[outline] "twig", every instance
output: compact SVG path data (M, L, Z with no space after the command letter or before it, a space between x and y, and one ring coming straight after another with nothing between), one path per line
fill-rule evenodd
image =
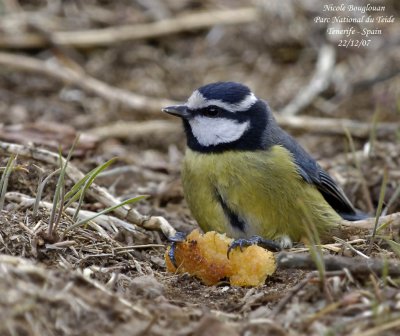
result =
M131 141L143 140L150 137L153 143L155 137L161 142L166 142L165 138L171 138L170 143L182 138L183 134L183 129L180 123L175 121L161 120L148 120L150 121L127 122L118 122L99 127L94 128L87 131L88 134L94 135L101 140L110 138L127 139Z
M153 23L129 25L97 29L66 32L55 32L51 34L51 41L60 46L71 46L77 48L86 48L98 46L108 46L125 41L159 37L182 32L208 28L217 25L226 25L247 23L256 21L259 16L259 11L253 7L246 7L244 8L220 10L189 14L176 18L161 20ZM4 34L0 35L0 48L13 48L17 49L30 48L39 48L49 45L49 39L40 34L34 33L23 33L19 32L18 34Z
M155 99L135 94L125 90L114 87L87 75L83 71L79 71L75 68L69 68L55 62L43 61L30 57L15 54L0 52L0 65L15 68L22 71L37 73L59 80L67 84L74 85L86 91L91 92L109 101L120 103L136 111L140 111L143 113L151 112L161 114L160 110L164 107L176 103L169 100L163 99Z
M307 285L310 280L315 277L318 277L318 272L315 271L310 273L304 279L292 288L290 290L287 294L278 304L271 313L269 317L272 318L278 315L283 309L298 292Z
M363 275L371 273L375 273L381 275L387 270L387 274L394 276L400 276L400 261L392 261L369 258L371 259L359 258L353 258L328 255L323 257L323 260L326 270L333 271L343 270L345 267L354 274ZM277 261L278 267L285 269L292 269L315 270L317 266L309 254L295 254L282 252L277 255Z
M361 220L352 222L344 220L339 224L339 229L349 234L351 234L353 230L355 234L358 231L373 230L375 225L376 217L372 217ZM378 230L384 225L389 224L393 228L400 228L400 212L392 213L392 214L380 217L378 221Z
M295 115L312 102L322 91L326 89L330 82L335 64L336 54L335 49L332 45L326 44L320 48L318 55L315 72L307 87L301 90L297 96L286 106L283 109L280 114L284 116L291 116Z
M367 259L371 258L370 257L359 251L354 247L352 246L351 242L348 242L337 237L332 237L337 241L343 246L343 245L350 249L361 257ZM357 240L359 241L366 242L364 241L366 240L362 239Z
M160 216L154 216L152 217L144 216L134 209L126 207L120 207L113 211L118 217L145 229L162 231L167 238L175 235L176 231L168 222L167 220ZM0 152L11 154L17 154L54 165L58 165L59 156L55 153L51 152L47 150L3 142L0 141ZM95 199L106 207L111 207L121 203L105 189L93 183L86 193L91 197ZM71 163L67 165L66 173L75 184L85 176L80 170ZM64 165L66 160L62 158Z
M344 244L351 246L353 244L361 243L365 243L367 241L364 239L356 239L349 241L345 241L339 238L333 236L334 240L339 241L339 243L331 243L320 245L319 247L323 249L329 250L336 253L340 252ZM296 247L290 249L290 252L295 253L299 253L308 252L310 248L306 247Z
M278 123L284 128L300 131L308 132L327 135L344 135L346 128L354 138L368 138L373 127L373 124L347 119L324 118L300 116L282 116L279 114L275 116ZM382 122L377 125L376 130L376 135L383 138L394 137L400 129L400 123L393 123Z
M43 61L30 57L15 54L0 52L0 65L17 69L21 71L31 72L41 74L61 81L65 83L75 85L83 90L93 93L111 102L116 102L132 109L137 113L157 115L160 119L165 115L159 111L165 106L178 104L178 102L165 99L153 98L140 95L109 85L74 69L68 68L59 64L47 61ZM276 117L277 121L282 127L293 130L328 135L344 135L346 128L354 138L368 138L373 127L370 123L361 122L348 119L323 118L299 116L284 116L277 114ZM382 123L377 124L376 131L377 137L387 138L394 137L396 133L400 128L400 123ZM160 126L155 124L145 127L142 134L146 132L152 133L153 128L159 127L163 129L159 131L170 135L178 129L178 122L172 122L166 126ZM130 127L138 128L136 121L131 123L127 123L123 126L116 124L108 129L114 134L119 130L126 136ZM107 129L99 128L92 131L102 137L107 137L106 133ZM133 134L132 130L129 131Z
M327 135L344 135L346 128L354 138L368 138L372 127L374 127L368 123L347 119L324 118L300 116L286 117L279 115L275 115L277 121L283 128L299 132L304 132ZM115 137L123 139L128 139L132 141L140 139L135 133L140 134L140 138L154 136L154 131L157 137L179 138L182 133L182 128L179 122L175 121L164 121L152 120L154 121L135 122L137 121L128 122L130 121L119 122L102 127L94 128L88 131L89 134L97 136L103 140L109 138ZM400 130L400 123L385 123L383 122L378 124L376 129L378 137L386 138L395 137L397 131ZM163 116L158 111L159 117ZM362 155L361 151L358 155Z

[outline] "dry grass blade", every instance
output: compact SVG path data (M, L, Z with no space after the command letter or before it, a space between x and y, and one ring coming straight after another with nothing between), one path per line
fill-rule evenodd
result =
M55 175L59 173L61 169L59 167L58 169L49 174L44 180L40 182L37 189L36 198L33 208L33 217L35 218L37 217L37 213L40 201L41 201L43 191L48 181Z
M350 249L358 255L364 258L369 259L370 257L361 252L354 247L348 242L344 240L337 237L334 237L335 240L339 242L343 245ZM362 240L363 242L365 241L363 240Z
M139 196L132 198L129 199L117 204L102 211L91 217L81 220L74 224L70 226L64 231L63 236L63 238L66 234L66 233L78 227L83 225L99 216L103 215L107 213L115 210L126 205L134 203L139 201L147 197L146 195L142 195L144 196Z
M309 250L311 257L314 261L318 271L321 284L325 289L325 266L323 262L323 253L321 247L321 243L318 231L314 223L310 217L306 207L302 201L298 202L300 208L302 211L304 227L307 235L308 243Z
M390 321L382 324L363 332L355 334L352 335L356 336L375 336L384 335L383 333L386 331L400 327L400 316L396 316L398 317Z
M380 191L379 198L378 206L376 212L375 221L373 229L373 231L368 249L367 254L371 253L374 241L378 226L380 217L382 212L383 204L386 191L387 182L388 178L388 174L387 169L384 169L383 179Z
M367 182L362 172L361 166L359 161L356 155L356 151L355 146L352 135L348 129L344 128L345 133L349 144L351 153L355 164L362 184L362 189L364 196L366 202L368 206L368 212L372 213L374 209L370 194L369 194Z
M377 140L377 136L376 131L379 124L378 119L379 121L379 117L380 111L378 107L373 115L371 125L371 129L369 137L368 148L368 155L370 155L374 148L375 144Z
M400 196L400 184L399 184L395 191L390 198L382 212L382 216L384 216L386 215L388 211L395 202Z
M11 172L12 172L16 162L17 154L11 154L7 162L7 164L2 174L2 176L0 182L0 210L3 210L5 198L6 190L7 192L8 182Z
M56 229L58 223L61 217L63 207L65 192L64 194L65 186L65 179L67 167L70 160L73 152L79 140L79 135L75 138L67 157L64 161L60 150L59 156L60 172L53 200L53 208L50 215L48 230L48 237L52 237L53 233ZM56 221L55 218L56 210L59 205L59 213Z

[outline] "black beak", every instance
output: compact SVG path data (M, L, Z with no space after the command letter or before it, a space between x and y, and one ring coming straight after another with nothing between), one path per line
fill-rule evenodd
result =
M177 105L175 106L171 106L163 108L162 111L175 116L183 118L187 118L191 115L190 114L188 111L186 106L184 105Z

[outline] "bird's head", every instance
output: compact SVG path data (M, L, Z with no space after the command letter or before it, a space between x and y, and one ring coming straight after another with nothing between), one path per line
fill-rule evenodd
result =
M188 146L194 150L202 152L220 152L226 150L255 150L264 148L264 135L268 119L269 110L266 104L255 96L248 87L242 84L233 82L218 82L203 86L195 90L184 105L171 106L163 109L164 112L180 117L183 121L187 137Z

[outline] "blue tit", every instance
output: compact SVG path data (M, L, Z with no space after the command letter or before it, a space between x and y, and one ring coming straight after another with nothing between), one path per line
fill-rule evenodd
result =
M182 179L184 195L192 214L203 231L216 231L237 239L246 239L256 236L277 242L282 247L289 247L292 243L306 237L306 225L313 224L322 239L332 235L332 230L338 227L341 219L356 220L365 217L357 211L339 186L301 146L288 134L278 126L266 102L256 97L247 86L233 82L218 82L203 86L193 92L184 105L165 107L163 111L182 119L187 141L187 147L182 168Z

